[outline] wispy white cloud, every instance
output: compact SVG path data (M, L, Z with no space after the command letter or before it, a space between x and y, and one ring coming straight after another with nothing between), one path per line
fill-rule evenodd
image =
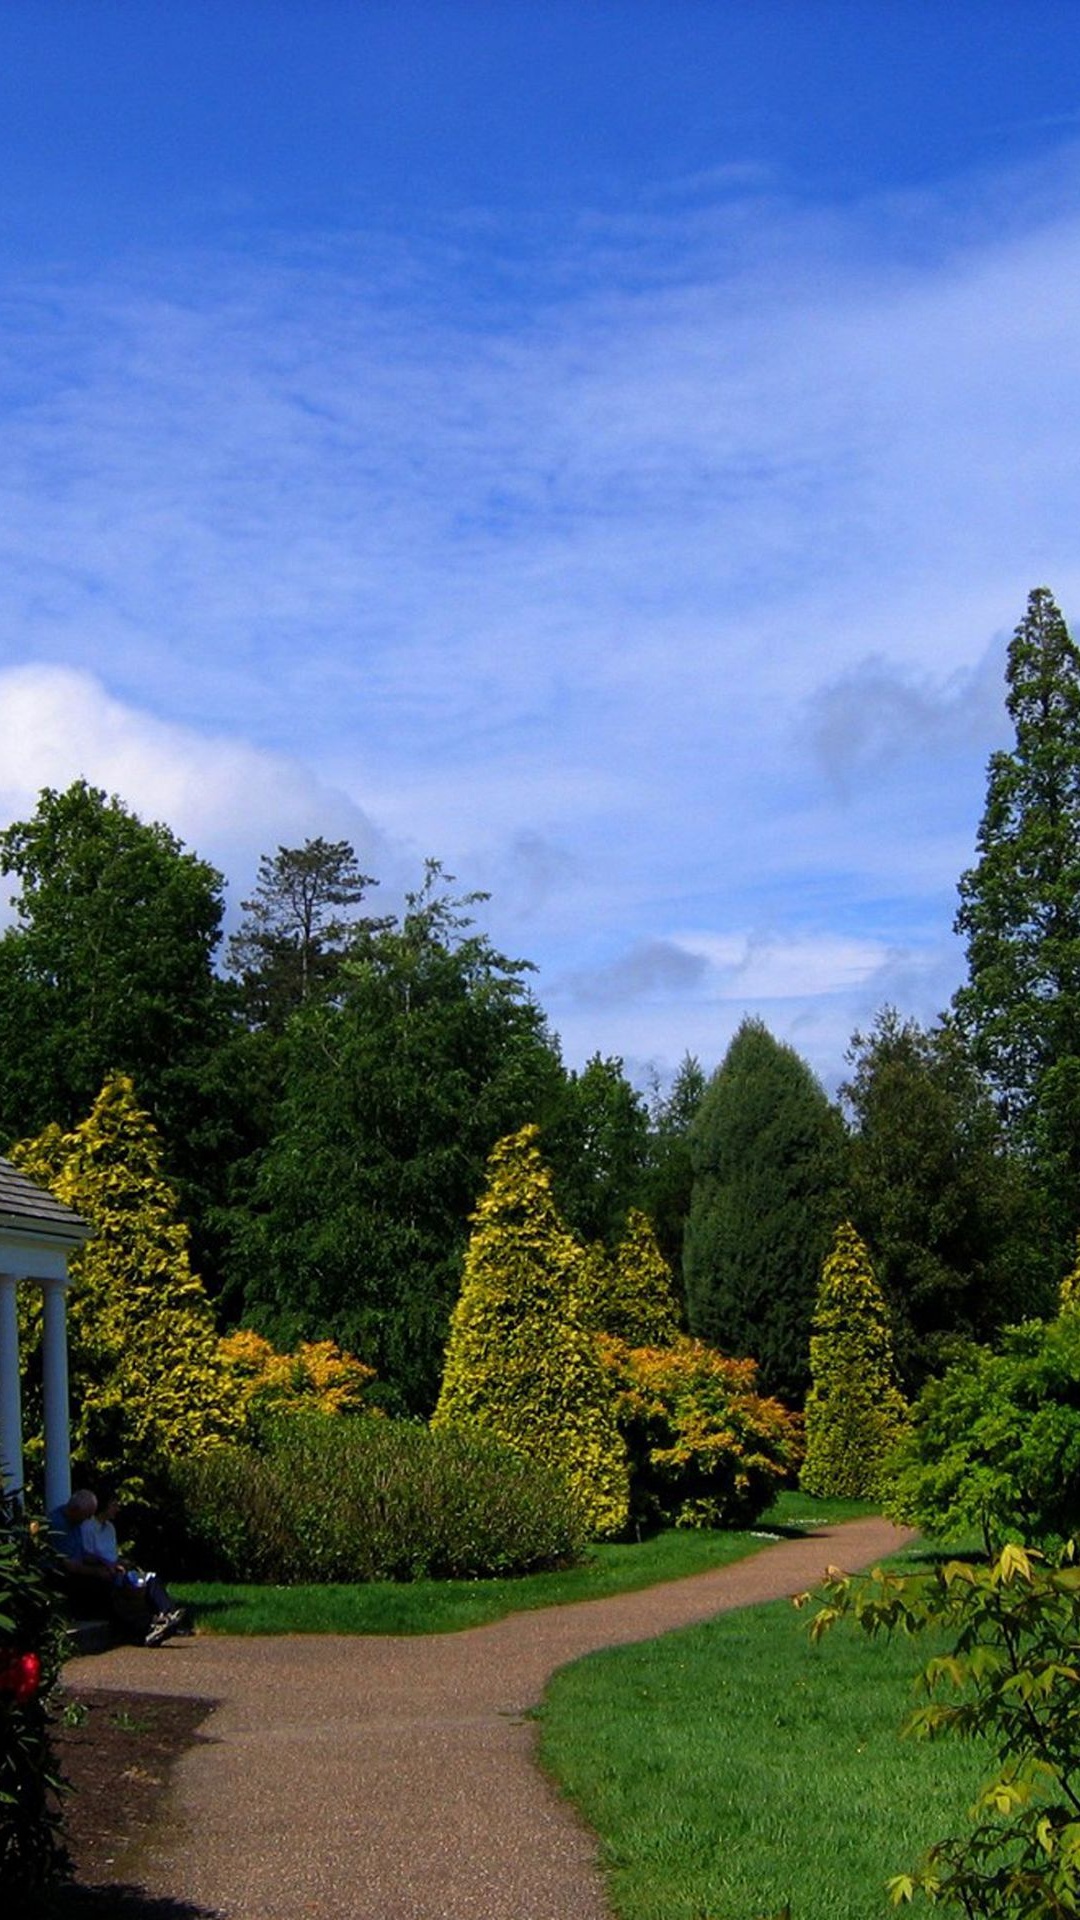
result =
M528 939L564 1031L636 1056L682 1054L677 1022L723 1024L741 994L823 1045L894 977L928 1014L956 976L950 889L972 846L985 753L1002 735L999 671L1005 637L1037 580L1080 609L1075 526L1080 497L1080 204L1075 150L1036 170L823 213L786 204L770 183L729 171L630 220L581 223L558 253L520 250L488 225L485 282L465 230L413 248L368 234L277 253L139 261L92 282L74 276L9 288L0 507L8 596L3 712L27 714L8 798L77 770L121 791L211 853L235 845L237 860L311 830L348 832L374 870L434 851L468 884L493 886L492 925L508 946Z

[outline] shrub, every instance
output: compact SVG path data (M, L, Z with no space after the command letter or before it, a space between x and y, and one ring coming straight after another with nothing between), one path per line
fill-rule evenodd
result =
M853 1616L867 1633L946 1631L952 1645L927 1663L920 1680L928 1702L911 1715L905 1731L925 1739L950 1735L982 1742L996 1766L970 1813L971 1827L936 1843L916 1872L897 1875L889 1886L893 1905L923 1896L931 1903L990 1920L1055 1920L1080 1913L1080 1700L1074 1654L1080 1641L1080 1569L1073 1565L1042 1567L1018 1545L1010 1545L985 1568L953 1561L925 1575L896 1576L878 1567L867 1581L833 1574L812 1629L816 1638L843 1615Z
M489 1159L489 1184L479 1203L466 1256L462 1290L453 1314L441 1392L432 1425L483 1429L560 1471L568 1480L595 1534L618 1533L629 1509L626 1453L616 1426L611 1393L596 1351L595 1337L581 1319L577 1298L586 1256L561 1221L551 1192L551 1177L538 1152L538 1128L529 1126L499 1142Z
M812 1385L806 1404L806 1456L800 1483L808 1492L822 1496L877 1497L885 1460L904 1432L908 1410L895 1382L888 1310L872 1269L867 1249L850 1223L839 1226L831 1253L825 1263L814 1313L810 1350Z
M1032 1321L1005 1331L1001 1352L973 1346L962 1352L940 1381L929 1382L914 1405L912 1431L891 1459L885 1499L889 1513L948 1539L978 1527L991 1547L1013 1538L1048 1544L1063 1541L1080 1527L1080 1313L1072 1306L1051 1322Z
M178 1535L188 1573L280 1584L481 1577L522 1573L567 1563L576 1557L587 1533L579 1506L558 1471L521 1455L490 1434L434 1431L407 1422L335 1420L315 1415L295 1415L274 1427L265 1451L226 1446L177 1463Z
M252 1329L242 1328L220 1340L219 1353L236 1384L252 1435L257 1439L264 1429L282 1416L308 1411L327 1415L350 1414L369 1411L362 1398L365 1389L376 1377L374 1370L352 1355L341 1351L333 1341L301 1342L294 1352L279 1353L266 1338Z
M600 1335L601 1356L616 1396L617 1419L631 1462L631 1519L635 1524L710 1527L751 1525L770 1504L780 1483L796 1469L801 1453L799 1424L778 1401L757 1394L755 1362L726 1358L701 1342L683 1337L667 1348L631 1348L625 1342Z
M63 1630L51 1577L44 1528L28 1522L6 1501L0 1508L0 1884L24 1913L38 1910L52 1884L66 1872L68 1861L59 1834L61 1784L55 1769L50 1742L49 1701L58 1676L63 1643Z

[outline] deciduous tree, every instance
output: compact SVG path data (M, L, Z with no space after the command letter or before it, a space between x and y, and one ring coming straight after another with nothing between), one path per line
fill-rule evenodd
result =
M398 1410L429 1413L436 1397L450 1311L458 1290L471 1210L483 1185L486 1156L497 1139L539 1112L563 1074L556 1049L525 983L526 967L501 955L471 923L472 898L455 900L436 866L411 900L401 925L366 933L344 968L334 1002L313 999L292 1018L284 1039L283 1087L273 1138L255 1165L252 1189L235 1211L231 1276L246 1319L281 1346L330 1337L377 1369L382 1395Z
M1006 1322L1052 1307L1052 1287L1041 1284L1029 1190L989 1090L955 1024L946 1020L927 1030L886 1007L867 1035L855 1034L848 1057L853 1071L842 1093L853 1123L850 1152L851 1215L868 1246L892 1315L898 1368L906 1390L915 1392L928 1374L939 1369L955 1336L990 1340Z

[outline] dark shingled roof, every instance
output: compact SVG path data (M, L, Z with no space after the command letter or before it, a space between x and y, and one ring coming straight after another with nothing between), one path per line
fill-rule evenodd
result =
M73 1210L57 1200L45 1189L29 1179L4 1158L0 1157L0 1226L11 1226L30 1234L48 1234L67 1239L81 1240L91 1232L88 1223Z

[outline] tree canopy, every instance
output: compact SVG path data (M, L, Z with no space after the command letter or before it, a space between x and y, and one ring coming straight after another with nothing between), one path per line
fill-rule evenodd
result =
M65 791L43 790L34 815L0 832L0 869L18 879L17 922L0 941L0 1132L9 1139L52 1123L69 1128L87 1114L107 1074L127 1072L172 1150L199 1126L198 1075L223 1030L226 996L213 968L223 910L222 875L184 847L166 825L143 823L119 800L79 779Z
M486 1157L497 1139L529 1119L563 1072L542 1014L525 987L525 966L500 954L470 922L475 897L454 898L435 864L398 925L366 932L343 967L334 1003L315 999L296 1012L285 1033L282 1089L271 1140L254 1165L252 1189L237 1212L232 1254L233 1279L248 1321L286 1347L301 1339L333 1338L375 1368L391 1403L410 1411L429 1411L437 1391L449 1315L457 1293L470 1213L483 1184Z
M348 841L331 842L319 835L299 848L278 847L276 854L261 857L253 897L240 902L245 919L228 944L229 966L241 978L248 1015L254 1024L279 1029L291 1012L332 983L348 950L358 920L353 910L376 882L360 871L355 851Z
M1052 1305L1050 1284L1041 1284L1030 1200L1016 1156L1011 1152L996 1105L955 1023L944 1021L927 1030L885 1007L868 1034L855 1034L848 1057L853 1071L842 1092L852 1123L849 1169L852 1220L867 1243L892 1314L898 1367L906 1390L913 1391L940 1366L956 1336L988 1340L1007 1322Z

